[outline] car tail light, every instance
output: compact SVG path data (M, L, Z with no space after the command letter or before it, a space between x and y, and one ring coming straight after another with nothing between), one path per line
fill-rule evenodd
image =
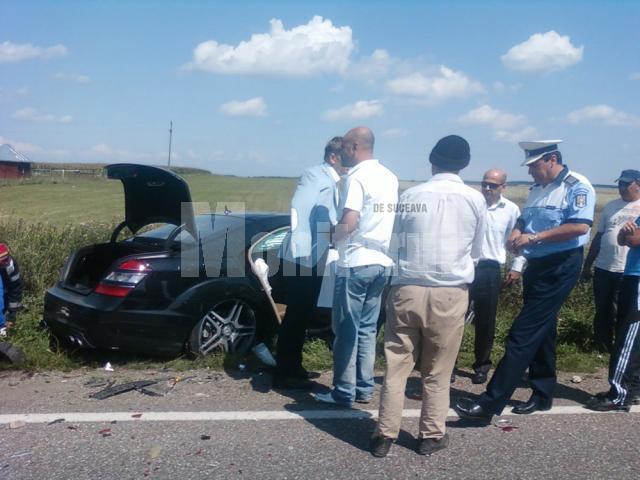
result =
M152 269L150 265L142 260L130 259L121 263L101 281L95 289L95 293L116 297L126 297L132 291L135 286L141 282Z

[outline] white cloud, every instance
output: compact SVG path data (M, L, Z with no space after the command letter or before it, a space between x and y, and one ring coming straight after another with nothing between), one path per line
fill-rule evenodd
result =
M230 116L243 116L256 117L265 116L267 113L267 105L262 97L256 97L243 101L232 101L222 104L219 109L224 114Z
M505 54L501 58L504 65L509 69L526 73L541 73L546 74L568 68L580 62L583 56L584 46L576 47L571 43L569 36L562 36L553 30L548 32L534 34L526 41L514 46Z
M635 72L631 74L629 78L631 79L629 80L640 80L640 72Z
M575 124L587 121L590 121L609 126L623 126L640 127L640 118L634 115L621 111L615 109L608 105L601 104L586 106L580 109L570 112L567 116L567 120L571 123Z
M86 84L90 82L90 77L86 75L69 73L59 72L52 77L57 80L71 82L81 84Z
M384 108L380 101L376 100L365 101L365 99L336 109L330 109L323 114L323 118L328 121L353 120L367 119L368 118L379 116L383 113Z
M214 40L203 42L196 46L193 53L193 60L186 68L225 74L261 74L302 76L330 72L344 73L349 65L349 58L354 47L351 28L347 26L335 27L329 19L324 19L320 16L314 16L308 23L286 30L281 20L273 18L270 22L271 27L269 33L253 34L249 40L241 42L235 46L219 43Z
M0 63L18 62L21 61L35 58L46 59L57 57L65 56L68 52L67 48L63 45L59 44L49 47L37 47L30 44L16 44L6 41L0 44Z
M495 140L510 142L519 141L529 137L537 136L537 131L532 126L526 126L527 119L524 115L511 113L498 110L488 105L483 105L466 113L458 118L457 122L462 125L482 125L491 128Z
M495 81L492 86L494 91L497 93L504 93L508 92L511 93L516 92L522 88L522 84L505 84L500 81Z
M382 132L381 136L385 138L392 139L396 139L401 138L406 136L410 133L409 130L402 128L391 128Z
M391 57L387 51L383 49L377 49L369 56L361 58L351 63L348 73L353 76L371 79L383 77L387 75L391 69L393 65L397 63L397 60Z
M0 87L0 103L12 101L27 95L29 91L27 87L22 87L15 89L9 89Z
M72 116L66 115L58 117L54 115L39 112L37 109L31 107L27 107L17 111L13 114L13 118L21 120L39 123L62 123L64 124L72 122Z
M397 95L419 98L432 102L446 100L452 98L463 98L474 94L483 92L484 88L481 83L472 80L462 73L453 70L441 64L434 75L427 76L419 72L390 80L387 85L392 92Z

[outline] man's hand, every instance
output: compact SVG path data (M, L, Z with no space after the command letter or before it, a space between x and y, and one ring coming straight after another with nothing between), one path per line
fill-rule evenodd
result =
M509 287L519 282L522 273L514 270L510 270L505 277L503 281L503 287Z
M627 246L627 237L631 236L635 233L639 226L633 221L627 221L620 229L618 233L617 240L619 245L623 246Z
M511 233L508 240L507 239L506 247L508 251L517 255L519 252L515 250L514 244L517 239L522 235L521 231L517 229L514 229Z
M592 267L587 267L586 264L583 268L580 278L580 280L584 282L588 282L592 280L593 274L591 268Z
M532 244L533 242L531 238L534 235L530 234L521 234L514 239L513 239L511 252L516 255L519 255L524 247Z

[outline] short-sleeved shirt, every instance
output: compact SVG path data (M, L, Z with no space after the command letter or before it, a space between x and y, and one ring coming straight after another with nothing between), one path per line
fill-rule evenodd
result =
M624 275L635 276L640 276L640 247L636 247L634 248L630 248L627 256L625 269L624 271ZM636 224L640 226L640 217L638 217L635 222Z
M590 228L593 222L595 203L595 192L589 180L581 174L571 171L565 166L558 176L550 183L546 185L535 184L531 189L519 221L523 226L523 233L533 234L552 229L564 224L574 223L587 224ZM546 242L528 246L523 249L523 254L527 259L543 257L552 254L576 248L587 244L590 239L590 229L584 234L566 241L556 242Z
M501 195L499 200L494 204L487 207L487 222L480 260L492 260L501 264L505 263L507 258L506 249L506 243L521 213L519 208L516 204ZM516 271L521 272L524 266L525 260L523 257L519 256L514 258L511 269Z
M372 159L360 162L350 170L346 177L344 187L341 192L341 205L338 210L340 216L345 208L359 212L359 222L357 228L348 236L337 243L339 255L338 267L353 267L369 265L381 265L390 268L394 263L388 255L388 251L395 217L395 209L398 198L398 179L389 169L380 164L378 160Z
M617 238L620 228L628 221L633 221L640 216L640 199L632 202L627 202L620 198L607 203L603 208L598 225L598 233L602 234L600 244L600 249L597 257L594 263L595 267L612 272L621 273L625 270L626 259L629 248L625 246L618 245Z

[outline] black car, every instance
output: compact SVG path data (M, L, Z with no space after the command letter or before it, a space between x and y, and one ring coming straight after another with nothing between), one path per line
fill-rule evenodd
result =
M242 353L273 335L284 309L282 274L277 253L289 229L289 216L282 214L250 213L240 214L225 209L221 214L194 215L188 186L182 178L167 170L154 167L130 164L117 164L106 167L107 177L122 180L125 196L125 220L116 228L108 242L84 247L72 254L63 268L58 283L48 290L45 297L44 322L56 338L82 348L118 349L154 354L176 355L184 351L205 354L217 349ZM311 324L314 330L328 329L330 312L326 309L317 309ZM269 266L268 286L254 272L256 263ZM129 239L117 240L126 227L134 234ZM163 226L139 233L147 226L159 223Z

